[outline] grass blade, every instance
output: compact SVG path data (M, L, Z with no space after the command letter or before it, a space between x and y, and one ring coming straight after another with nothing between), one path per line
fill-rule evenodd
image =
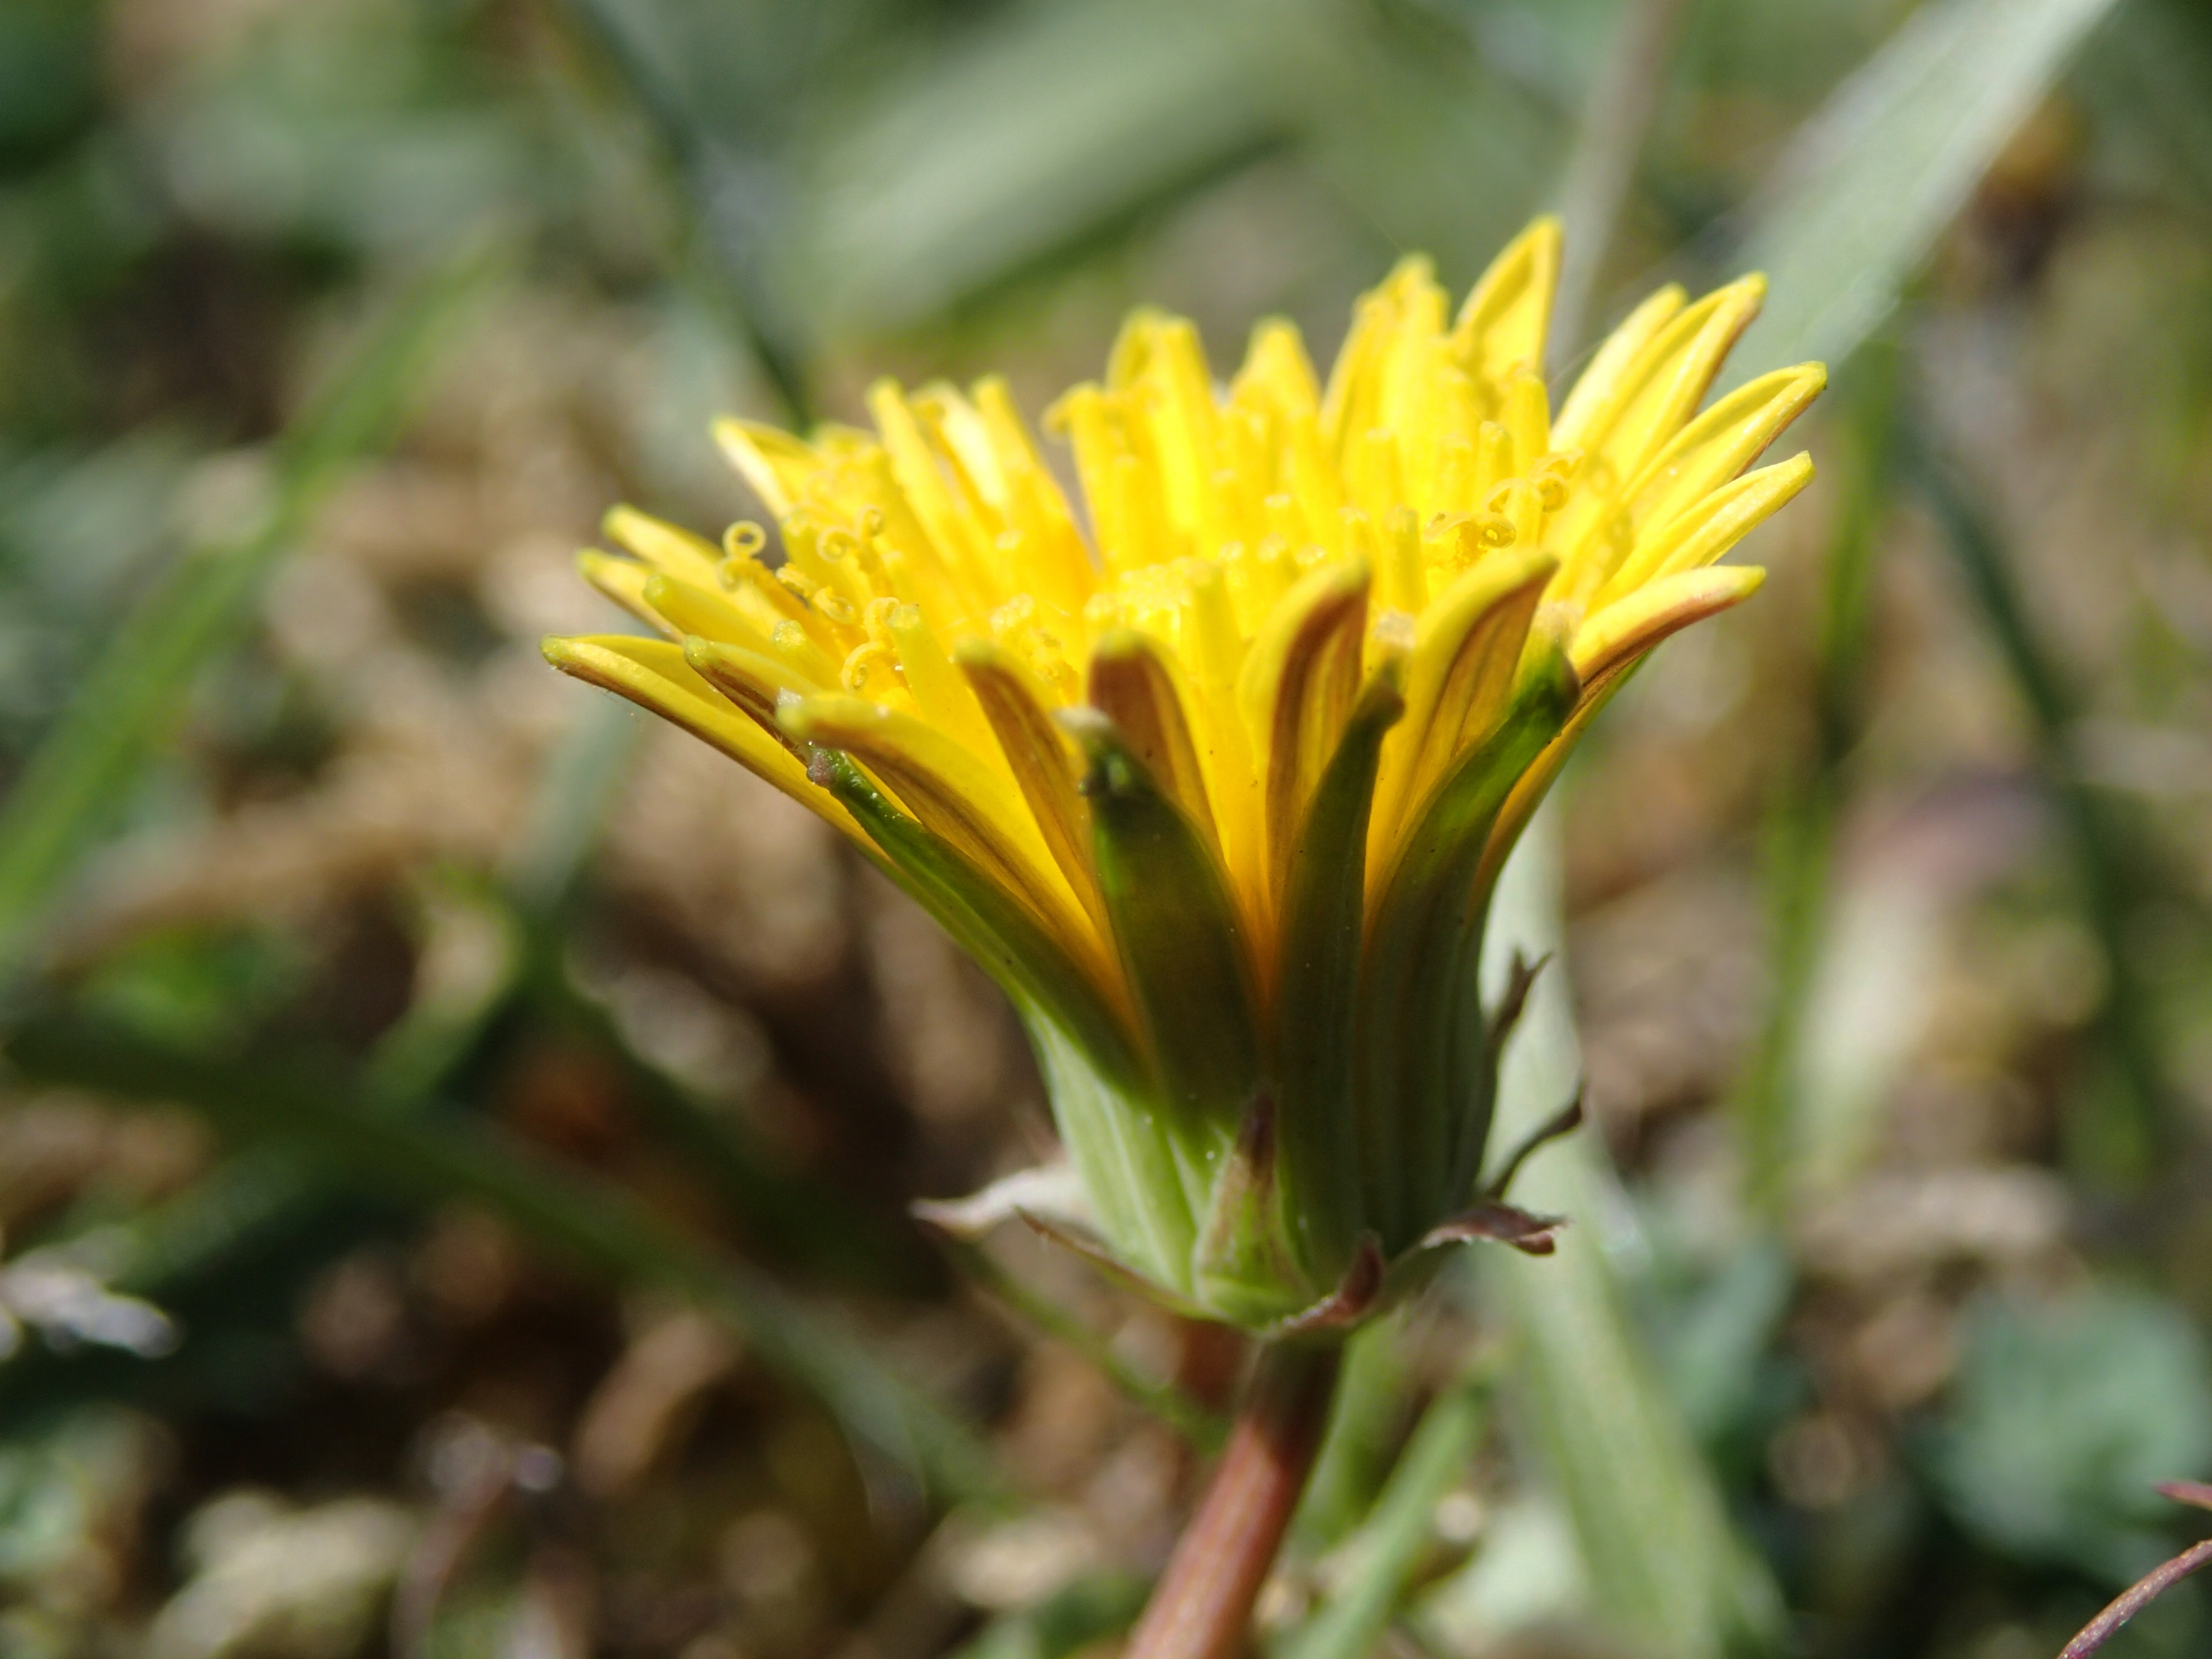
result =
M1638 1632L1655 1652L1689 1659L1773 1645L1782 1625L1779 1596L1762 1566L1735 1538L1717 1486L1632 1328L1601 1236L1606 1213L1620 1203L1595 1141L1577 1134L1536 1154L1516 1183L1515 1201L1573 1218L1553 1256L1534 1260L1506 1250L1486 1253L1486 1279L1507 1307L1520 1345L1518 1393L1575 1528L1603 1618L1623 1631ZM1533 1130L1577 1090L1582 1064L1567 981L1556 957L1534 983L1502 1067L1500 1141L1508 1145ZM1504 871L1494 902L1482 977L1492 999L1505 981L1515 948L1530 959L1559 951L1563 939L1556 831L1547 807Z
M1486 1387L1464 1383L1433 1401L1423 1417L1356 1547L1364 1548L1357 1572L1334 1599L1277 1650L1277 1659L1358 1659L1372 1651L1395 1613L1430 1544L1436 1507L1466 1468L1480 1439L1487 1413Z
M1277 80L1233 8L1085 1L1017 13L1017 21L882 90L866 113L821 156L820 210L810 228L807 261L832 315L873 327L908 326L955 306L1276 143L1286 126Z
M1846 796L1845 763L1863 733L1872 628L1872 580L1894 477L1900 371L1895 345L1886 341L1860 353L1839 388L1839 433L1842 505L1827 551L1814 690L1814 745L1768 810L1765 882L1771 919L1773 987L1759 1038L1738 1083L1734 1105L1744 1148L1749 1194L1755 1206L1777 1224L1808 1182L1840 1174L1865 1132L1867 1092L1843 1087L1808 1061L1808 1026L1814 1023L1825 941L1831 934L1836 836Z
M2096 1009L2096 1025L2121 1086L2120 1113L2076 1111L2069 1127L2093 1177L2146 1179L2187 1135L2159 1060L2159 1042L2152 1024L2157 1006L2129 937L2130 920L2142 906L2146 860L2079 771L2075 736L2079 699L2032 623L1998 527L1963 477L1916 420L1907 425L1904 463L1910 470L2026 708L2039 766L2067 836L2084 911L2106 964L2105 990Z
M1762 367L1816 357L1840 363L1880 321L2017 124L2029 111L2112 0L1938 0L1921 10L1805 125L1750 217L1741 262L1770 273L1773 301L1735 355L1736 380ZM1523 1386L1607 1617L1673 1654L1703 1656L1743 1645L1771 1646L1779 1632L1779 1602L1771 1580L1734 1535L1715 1483L1636 1338L1593 1223L1607 1210L1606 1173L1594 1146L1572 1142L1537 1159L1516 1195L1535 1207L1577 1217L1556 1257L1540 1262L1512 1257L1487 1263L1524 1341ZM1501 1082L1505 1138L1533 1127L1575 1088L1580 1060L1561 963L1538 981ZM1561 943L1555 830L1540 821L1505 869L1486 945L1486 982L1498 984L1515 950L1533 959Z
M1739 263L1768 273L1772 298L1734 356L1736 381L1759 368L1814 359L1838 365L1881 321L2003 145L2113 0L1934 0L1914 13L1881 52L1844 84L1799 131L1753 210Z

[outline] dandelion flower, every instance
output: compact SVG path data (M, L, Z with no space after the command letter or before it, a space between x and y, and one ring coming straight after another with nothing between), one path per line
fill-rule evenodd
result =
M732 420L717 436L777 526L778 562L760 526L739 523L717 544L623 508L606 521L619 554L585 553L586 576L661 635L549 640L550 659L686 727L836 824L988 968L1018 1007L1043 1070L1069 1164L1016 1182L1002 1203L1185 1309L1274 1336L1356 1320L1419 1278L1443 1244L1513 1232L1481 1188L1506 1009L1480 1007L1474 967L1498 870L1586 722L1663 635L1747 599L1764 573L1715 562L1808 483L1808 458L1747 470L1824 385L1819 365L1779 370L1698 408L1764 289L1750 276L1694 301L1671 287L1646 300L1602 344L1556 411L1540 370L1560 246L1557 225L1540 221L1501 254L1454 317L1426 260L1409 258L1363 301L1325 386L1289 323L1262 322L1235 378L1218 386L1189 321L1146 310L1124 325L1103 380L1066 392L1043 422L1071 447L1081 502L1063 493L1001 380L870 391L874 433L827 424L805 438Z

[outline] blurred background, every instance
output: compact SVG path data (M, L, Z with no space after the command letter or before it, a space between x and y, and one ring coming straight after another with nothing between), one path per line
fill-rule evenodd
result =
M1673 642L1599 724L1544 839L1565 912L1552 1073L1587 1075L1594 1128L1550 1158L1577 1224L1559 1261L1473 1273L1359 1340L1332 1444L1262 1614L1272 1652L1295 1659L1475 1655L2044 1659L2118 1589L2207 1529L2153 1491L2212 1462L2212 19L2189 0L5 0L0 21L0 1651L15 1656L1042 1659L1112 1650L1190 1498L1237 1358L1022 1239L948 1256L905 1212L1036 1160L1049 1134L1031 1062L997 993L828 830L702 746L544 668L541 634L625 629L570 567L617 500L711 532L757 508L711 449L710 418L855 419L868 380L1007 374L1027 411L1099 368L1123 310L1154 301L1195 317L1219 368L1269 313L1333 351L1355 295L1413 248L1460 289L1532 212L1563 210L1572 247L1554 373L1651 284L1768 269L1776 293L1735 372L1824 356L1836 385L1804 426L1821 478L1748 552L1774 573L1758 602ZM2212 1599L2185 1589L2112 1645L2121 1659L2212 1651Z

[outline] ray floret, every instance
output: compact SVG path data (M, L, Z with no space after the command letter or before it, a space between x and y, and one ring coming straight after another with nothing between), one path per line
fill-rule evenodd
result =
M736 526L719 544L619 507L582 574L659 636L548 641L554 665L661 713L821 814L921 902L1006 990L1033 1038L1084 1213L1031 1218L1188 1310L1274 1334L1341 1328L1419 1279L1443 1243L1482 1237L1548 1249L1548 1231L1480 1190L1508 1008L1485 1015L1474 988L1491 883L1582 728L1661 638L1748 598L1763 573L1717 562L1808 482L1807 458L1753 465L1824 385L1819 364L1775 370L1699 409L1765 289L1751 276L1698 300L1664 289L1620 324L1554 411L1540 361L1560 256L1557 225L1539 221L1503 252L1455 313L1424 258L1408 258L1358 305L1346 343L1324 380L1289 323L1264 321L1224 387L1188 321L1144 310L1125 325L1101 380L1069 391L1044 416L1071 452L1079 499L1064 494L1002 381L870 389L871 431L828 425L805 437L730 420L715 434L775 524Z

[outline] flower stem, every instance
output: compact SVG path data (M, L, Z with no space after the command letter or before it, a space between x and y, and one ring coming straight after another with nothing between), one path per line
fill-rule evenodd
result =
M2088 1659L2101 1652L2106 1643L2124 1626L2159 1596L2191 1574L2212 1564L2212 1540L2207 1540L2159 1567L2112 1602L2073 1639L2060 1656L2060 1659Z
M1319 1449L1339 1370L1340 1349L1334 1344L1322 1346L1279 1345L1263 1349L1211 1484L1181 1539L1127 1650L1123 1659L1232 1659L1243 1650L1252 1611Z

